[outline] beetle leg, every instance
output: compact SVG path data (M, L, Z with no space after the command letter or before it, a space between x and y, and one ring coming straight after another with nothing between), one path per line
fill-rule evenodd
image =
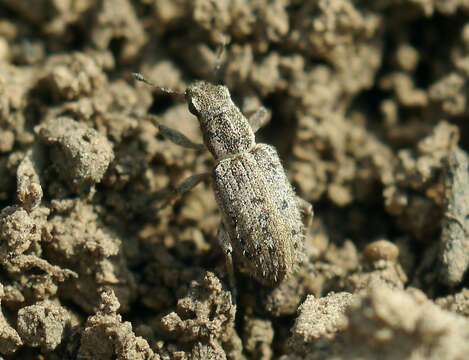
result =
M261 127L265 126L270 120L270 112L264 107L260 107L254 114L250 116L248 120L251 127L254 133L258 131Z
M297 200L298 206L303 216L303 222L305 227L309 227L311 224L314 213L312 205L309 202L298 196L297 195Z
M166 139L180 146L196 150L205 150L206 148L204 144L195 143L183 134L177 130L171 128L164 125L160 124L157 117L153 115L148 115L148 118L152 120L159 130L160 134Z
M229 235L226 231L223 224L221 224L218 230L218 241L225 255L226 262L226 266L230 287L232 291L232 300L234 304L236 303L237 293L235 280L233 263L232 256L232 251L233 253L232 246L230 240Z
M170 204L176 198L180 196L189 191L202 182L207 179L212 175L209 173L202 173L193 175L187 178L174 189L168 188L163 189L154 194L151 199L148 200L151 202L156 202L155 206L158 210L164 208Z
M191 176L187 178L172 191L175 196L179 196L191 190L200 183L209 178L211 174L209 173L202 173L200 174L196 174Z

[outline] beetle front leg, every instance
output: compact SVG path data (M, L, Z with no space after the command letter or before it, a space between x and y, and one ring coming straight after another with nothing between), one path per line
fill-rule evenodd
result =
M270 120L270 112L264 107L260 107L254 114L250 116L248 120L251 127L254 133L267 124Z
M218 241L225 255L226 264L226 268L228 276L228 280L232 291L232 301L234 305L236 303L237 293L232 256L232 251L233 253L231 242L228 234L225 229L222 223L219 228L217 236L218 236Z
M297 195L297 200L298 206L303 216L303 221L304 225L306 228L310 226L312 222L312 220L314 213L312 204L302 198L298 196Z

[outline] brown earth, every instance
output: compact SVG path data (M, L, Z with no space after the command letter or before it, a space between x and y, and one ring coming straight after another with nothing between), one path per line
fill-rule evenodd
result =
M195 359L466 359L469 352L469 108L469 2L465 0L320 0L314 1L280 0L0 0L0 359ZM197 121L178 98L134 81L130 73L139 71L159 86L181 91L195 78L221 82L229 88L236 103L247 116L263 105L271 112L271 122L258 133L258 140L276 145L297 192L314 205L315 216L305 240L305 259L294 275L274 289L263 288L244 274L237 273L238 299L233 305L222 253L215 239L220 218L209 182L170 202L166 195L187 176L209 170L214 162L206 152L187 150L167 142L145 114L156 114L162 123L182 131L192 140L201 141ZM218 51L224 42L226 46L217 72Z

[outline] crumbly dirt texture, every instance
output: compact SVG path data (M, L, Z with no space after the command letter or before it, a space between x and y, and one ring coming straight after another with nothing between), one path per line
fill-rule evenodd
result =
M469 352L469 4L468 0L324 0L310 1L288 0L0 0L0 359L186 360L441 359L466 359ZM130 74L137 71L159 86L181 92L197 78L226 85L239 108L248 117L264 105L271 121L256 134L257 141L275 145L296 192L314 205L314 219L304 238L304 258L291 276L274 288L263 287L245 274L236 270L237 295L230 289L223 253L216 240L220 217L209 181L180 197L169 198L174 188L190 175L209 171L214 163L207 151L183 149L165 140L147 114L157 115L161 124L179 130L194 142L202 142L198 122L179 97L135 81Z

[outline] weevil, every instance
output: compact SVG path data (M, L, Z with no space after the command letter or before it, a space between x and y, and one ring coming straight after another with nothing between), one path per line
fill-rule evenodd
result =
M192 149L208 148L216 161L210 173L194 175L183 181L176 193L184 193L206 179L211 178L215 195L222 217L218 233L218 240L226 256L227 270L231 284L234 288L233 258L239 267L264 286L273 287L277 285L294 270L301 257L306 226L310 223L313 215L311 204L296 195L287 177L277 152L273 146L255 142L255 133L266 121L266 111L263 107L248 119L233 102L227 87L203 81L196 81L189 86L183 94L188 105L189 111L197 117L202 132L204 144L196 144L178 131L159 125L162 135L176 144ZM154 86L140 74L134 74L136 79Z

